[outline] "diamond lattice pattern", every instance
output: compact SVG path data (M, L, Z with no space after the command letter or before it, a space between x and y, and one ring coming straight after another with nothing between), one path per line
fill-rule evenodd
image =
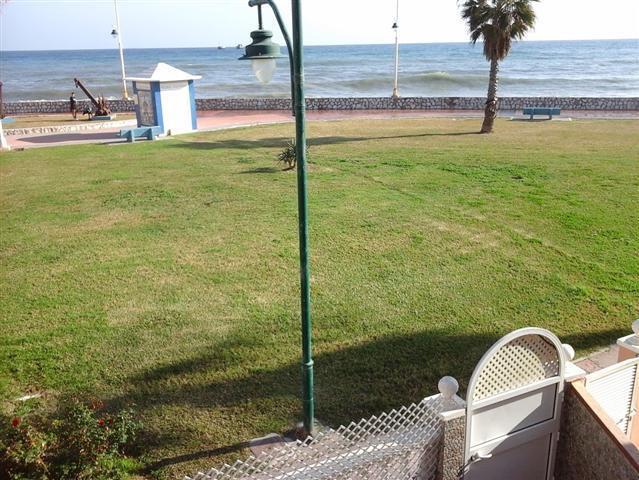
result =
M554 345L540 335L527 335L515 339L500 348L483 368L476 384L473 397L475 401L491 397L535 382L554 377L559 375L560 365L559 353Z
M425 399L419 403L343 426L335 430L329 429L304 442L293 443L269 453L204 473L200 473L184 480L367 480L431 480L435 477L442 430L440 415L445 403L441 396L437 395Z

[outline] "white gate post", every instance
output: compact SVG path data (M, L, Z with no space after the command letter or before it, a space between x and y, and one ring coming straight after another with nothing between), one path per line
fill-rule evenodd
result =
M575 353L574 349L571 345L567 344L562 344L564 354L566 358L565 373L565 382L572 382L577 380L582 379L586 376L586 371L574 364L573 361L575 357Z
M10 150L10 147L7 141L3 131L2 123L0 121L0 150Z
M438 384L438 388L444 400L444 409L440 414L443 426L443 430L438 461L436 480L457 480L463 467L464 461L465 427L466 402L457 395L459 387L458 382L452 377L443 377Z
M619 347L618 362L621 362L639 356L639 319L633 322L632 325L633 334L617 339L617 344Z

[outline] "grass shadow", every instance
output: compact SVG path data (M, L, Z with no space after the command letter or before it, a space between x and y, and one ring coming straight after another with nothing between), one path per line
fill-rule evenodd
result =
M502 335L496 332L461 335L442 330L430 330L410 335L386 337L362 344L334 351L321 353L315 356L316 414L322 422L334 427L412 403L435 393L438 380L444 375L451 375L458 379L462 397L475 366L484 353ZM178 381L182 377L192 375L200 379L206 379L206 373L229 368L234 358L232 350L241 347L242 342L238 341L215 346L186 360L165 365L140 373L130 379L131 389L122 396L111 400L112 404L136 404L139 410L154 410L158 407L177 406L198 409L241 409L248 402L253 405L268 405L283 399L299 399L301 380L301 366L296 363L286 364L278 368L252 371L243 377L226 380L191 382ZM150 471L181 463L223 455L245 448L246 443L238 443L230 446L200 451L160 460L145 467ZM612 330L606 332L576 334L563 337L562 341L569 343L577 349L590 349L607 345L626 331ZM171 436L151 442L147 448L182 442L179 432L172 432ZM192 433L185 431L185 438Z
M554 119L546 118L537 118L533 119L527 118L521 118L515 117L508 120L518 122L523 122L536 123L554 121L558 119L552 118Z
M262 174L266 173L268 174L277 173L281 171L280 169L273 167L258 167L256 168L255 168L238 172L238 174Z
M235 444L213 449L207 449L177 456L165 458L156 462L150 463L142 468L139 473L143 475L147 475L164 468L207 458L212 460L223 455L227 455L231 453L235 453L250 447L249 442L241 442Z
M290 137L272 137L253 140L232 139L215 141L183 141L179 143L170 145L173 147L206 150L213 149L237 149L274 148L283 148L290 141ZM471 132L429 133L410 135L382 136L364 136L360 137L338 136L316 137L307 139L308 147L341 144L356 142L364 142L374 140L391 140L412 138L443 137L452 137L474 135L480 135L479 131Z
M105 132L87 131L89 132L69 133L61 133L46 135L39 135L27 137L22 137L20 140L26 143L40 144L77 141L98 140L111 140L115 143L122 143L124 139L118 138L114 132Z

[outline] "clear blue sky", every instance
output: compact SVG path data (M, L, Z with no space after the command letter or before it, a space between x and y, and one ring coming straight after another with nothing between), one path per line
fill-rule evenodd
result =
M129 48L160 47L207 47L250 42L249 33L256 25L256 9L247 7L247 0L118 0L124 45ZM11 0L3 6L0 16L0 49L7 50L113 48L115 43L109 34L114 22L113 0ZM543 0L535 6L538 14L537 28L527 37L532 40L630 38L639 38L639 0ZM395 13L395 0L307 0L303 2L305 43L309 45L391 43L393 39L391 27ZM407 43L468 41L465 26L459 16L456 0L400 0L400 29L402 41ZM290 21L290 1L280 0L278 4ZM267 13L266 24L277 31L273 18Z

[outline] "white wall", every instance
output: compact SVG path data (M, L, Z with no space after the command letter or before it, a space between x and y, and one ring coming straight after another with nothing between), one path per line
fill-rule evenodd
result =
M191 103L188 82L167 82L160 85L162 112L165 133L177 134L192 131Z

